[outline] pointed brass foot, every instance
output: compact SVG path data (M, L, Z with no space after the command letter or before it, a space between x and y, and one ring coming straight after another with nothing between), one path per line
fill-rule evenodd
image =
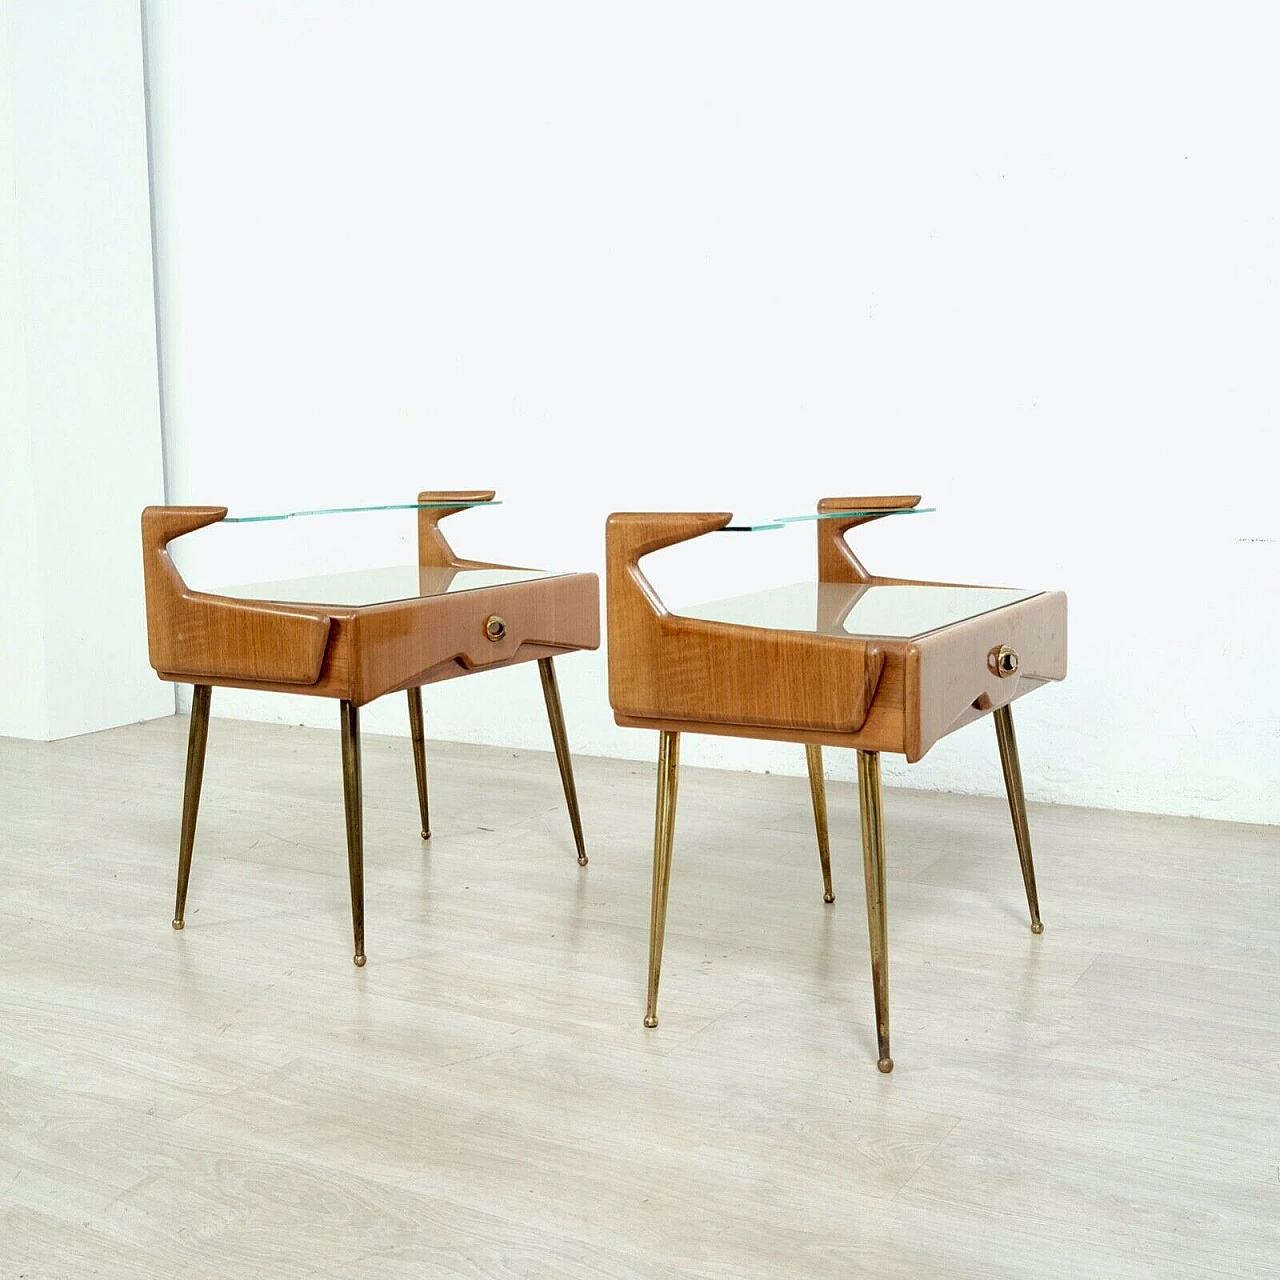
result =
M547 711L575 843L579 865L584 866L589 863L586 853L569 745L557 680L552 658L538 659L538 664Z
M826 904L834 903L830 861L829 833L822 750L820 744L806 744L806 754L812 802L824 889L823 899Z
M407 691L410 727L421 822L421 839L426 840L431 838L429 815L424 719L421 688L416 686Z
M652 888L649 968L647 1002L644 1025L649 1028L657 1027L656 1009L664 939L673 844L679 761L679 732L661 731L658 764Z
M365 965L364 928L363 834L361 761L358 707L344 699L340 706L341 737L351 905L354 940L354 963L358 966Z
M211 685L195 685L190 719L178 871L173 930L184 929L184 917L206 750L211 698Z
M864 869L878 1047L878 1070L888 1074L893 1068L890 1048L885 857L879 752L859 750L857 754Z
M1029 909L1033 934L1041 934L1044 927L1040 917L1038 897L1022 778L1016 740L1010 707L1006 705L994 711L994 717L1006 789Z

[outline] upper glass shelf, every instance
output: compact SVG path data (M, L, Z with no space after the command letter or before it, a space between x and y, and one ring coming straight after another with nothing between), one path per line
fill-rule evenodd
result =
M501 567L480 569L403 565L372 569L333 573L314 577L217 588L211 593L228 597L284 603L347 607L362 607L500 586L563 575L552 571Z
M854 509L826 512L816 512L766 518L735 518L719 532L754 532L779 529L794 523L841 518L922 514L935 512L937 508L904 507L900 508L878 508Z
M405 510L450 509L501 505L501 500L446 500L440 501L383 504L307 509L283 512L246 515L227 515L222 522L228 524L274 522L305 517ZM853 517L908 515L933 513L937 508L906 507L854 509L828 512L816 512L770 517L751 516L732 519L722 532L753 532L779 529L793 523Z
M280 521L302 517L402 510L441 509L502 505L500 500L449 500L439 501L310 509L278 513L237 516L227 515L221 523L254 523Z
M803 582L713 602L671 610L680 616L756 627L849 636L910 639L1042 594L1039 590L942 584L842 584Z

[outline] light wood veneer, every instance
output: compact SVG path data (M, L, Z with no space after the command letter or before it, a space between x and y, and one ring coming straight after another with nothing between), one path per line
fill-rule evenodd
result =
M944 735L1066 673L1066 597L1052 591L916 638L858 637L752 627L680 616L669 612L638 563L649 553L726 527L731 513L614 513L606 523L606 585L610 699L617 723L625 726L793 741L899 753L916 762ZM863 515L817 521L819 582L876 585L910 584L920 580L871 575L850 551L843 534L880 516ZM823 498L818 511L897 509L918 505L919 496ZM1003 643L1017 649L1021 663L1015 676L1002 678L988 670L987 655Z
M685 732L782 740L806 744L826 902L832 902L821 746L849 747L857 752L866 890L879 1068L890 1072L885 846L878 753L890 750L918 762L939 739L982 716L993 713L1033 931L1042 931L1011 705L1018 698L1066 675L1066 597L1060 592L1033 593L912 635L856 634L843 628L860 595L881 586L953 590L970 584L928 583L870 573L845 542L849 531L894 510L918 506L919 495L826 497L817 504L818 616L803 630L672 614L641 569L642 558L661 549L726 528L732 517L726 512L636 512L611 514L606 523L606 586L610 700L618 725L656 730L660 736L651 913L649 981L645 1026L655 1026L674 836L680 735ZM823 591L842 583L849 592Z
M171 540L223 520L228 509L218 506L151 506L142 512L142 539L150 662L162 679L195 685L173 928L183 929L213 685L302 694L339 699L355 963L364 965L363 808L359 708L390 692L407 691L423 839L430 838L421 687L429 683L537 660L580 865L587 861L566 730L553 663L555 656L599 646L599 585L594 573L566 573L372 603L273 600L197 591L186 585L167 550ZM494 498L492 490L420 492L418 516L419 566L432 572L434 586L467 570L515 567L459 558L439 528L441 518ZM315 586L319 594L343 593L343 583Z
M599 646L599 579L591 573L571 573L490 588L368 605L302 604L241 599L193 590L183 581L166 548L171 539L221 521L227 513L224 507L148 507L141 515L150 660L161 679L341 698L361 707L382 695L467 674ZM492 497L492 491L426 492L419 495L418 502L459 502L459 506L419 510L419 553L422 566L461 569L514 567L458 558L438 528L440 518ZM485 636L485 620L499 612L506 623L506 635L496 643Z

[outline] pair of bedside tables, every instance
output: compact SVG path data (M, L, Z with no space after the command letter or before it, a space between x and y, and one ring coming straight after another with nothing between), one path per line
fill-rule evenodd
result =
M618 513L606 525L606 601L610 700L618 725L658 731L659 745L646 1026L655 1027L674 836L680 736L686 732L781 740L805 745L826 901L832 900L822 746L856 750L879 1069L890 1072L886 880L879 759L884 750L918 761L941 737L990 712L995 725L1033 932L1042 931L1011 708L1013 700L1066 675L1066 601L1063 593L904 580L871 575L848 547L847 532L873 519L920 511L918 496L823 498L815 514L752 526L735 524L730 513ZM204 592L188 588L166 550L172 539L231 518L224 507L149 507L141 515L150 662L162 679L194 685L173 927L183 928L213 686L307 694L338 699L355 963L364 965L363 818L359 708L388 693L407 694L423 839L430 836L422 687L433 682L537 660L579 864L588 862L553 659L599 646L599 589L596 574L550 572L458 558L438 526L445 515L494 502L493 491L419 493L418 500L418 564ZM639 565L650 553L715 531L770 528L805 518L817 529L817 579L671 613Z

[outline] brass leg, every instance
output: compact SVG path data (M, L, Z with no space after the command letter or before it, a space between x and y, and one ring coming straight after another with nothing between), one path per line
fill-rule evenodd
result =
M431 836L429 814L424 721L421 687L415 687L407 691L410 726L415 768L421 823L421 839L428 840Z
M834 902L831 874L827 809L821 744L806 744L806 755L817 839L824 887L824 902L829 904Z
M366 963L364 940L363 839L361 760L358 707L344 699L340 708L342 757L351 903L354 937L354 963L359 967Z
M1005 783L1031 918L1031 931L1036 934L1044 932L1040 914L1025 800L1015 734L1010 707L1006 705L994 711L994 717Z
M588 862L584 840L565 722L552 658L547 657L538 660L543 692L578 856L578 864L585 866Z
M651 1028L657 1025L656 1007L664 939L673 842L679 759L679 732L660 731L651 910L651 931L647 1003L644 1025Z
M885 1074L893 1070L893 1062L890 1053L888 970L886 907L885 859L879 752L858 750L857 754L864 868L878 1046L878 1069Z
M187 895L206 748L211 698L211 686L196 684L194 688L189 730L183 809L180 840L180 850L173 929L180 930L184 928L185 903Z

